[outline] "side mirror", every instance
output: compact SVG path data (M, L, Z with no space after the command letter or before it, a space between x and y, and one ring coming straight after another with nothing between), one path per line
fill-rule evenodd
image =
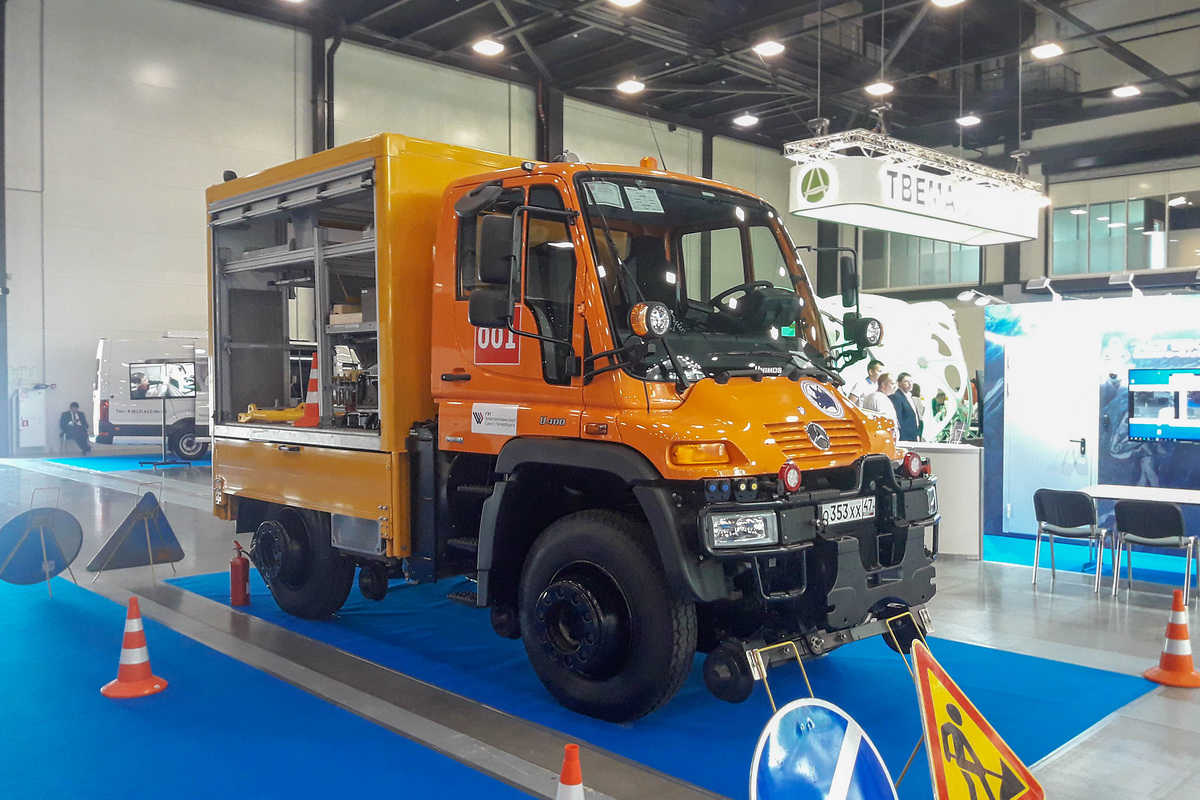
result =
M877 319L862 317L855 313L846 313L843 318L843 330L845 339L861 348L878 346L882 342L883 330L882 325Z
M495 183L477 186L455 202L454 207L457 216L461 218L472 217L489 208L499 198L503 191L502 186Z
M841 293L843 307L849 308L857 306L859 285L858 278L858 272L854 259L849 256L841 256L839 263Z
M501 288L479 286L471 291L468 302L468 320L472 326L483 328L507 328L513 315L513 309L507 287Z
M514 269L514 226L512 217L505 215L487 215L479 218L479 228L478 267L480 280L489 284L501 284L507 287L510 283Z

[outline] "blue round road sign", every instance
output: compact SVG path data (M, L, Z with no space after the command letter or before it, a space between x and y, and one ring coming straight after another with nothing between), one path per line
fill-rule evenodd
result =
M0 578L12 584L27 585L47 580L64 570L80 552L82 541L81 524L74 516L60 509L46 507L32 509L17 515L0 528Z
M803 699L784 706L771 719L760 737L753 761L750 780L750 800L898 800L894 785L878 751L859 725L840 708L823 700Z

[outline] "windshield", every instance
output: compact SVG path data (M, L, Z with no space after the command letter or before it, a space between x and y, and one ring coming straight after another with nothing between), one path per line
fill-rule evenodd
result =
M577 178L599 276L618 347L637 340L629 325L629 309L638 302L659 301L670 307L675 321L665 344L629 368L634 375L650 380L677 381L676 362L689 382L725 372L753 371L780 375L791 365L806 367L812 354L828 352L826 336L810 285L775 212L762 201L692 183L636 176L590 173Z

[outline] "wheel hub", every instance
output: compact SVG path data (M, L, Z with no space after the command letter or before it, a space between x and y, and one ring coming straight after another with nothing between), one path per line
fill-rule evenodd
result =
M261 523L255 534L252 547L254 564L268 585L277 581L291 586L303 577L309 556L306 542L292 535L279 521L269 520Z
M628 643L628 630L609 592L602 587L573 579L559 579L549 585L538 598L534 612L535 630L537 639L551 660L560 667L594 677L604 676L619 665Z

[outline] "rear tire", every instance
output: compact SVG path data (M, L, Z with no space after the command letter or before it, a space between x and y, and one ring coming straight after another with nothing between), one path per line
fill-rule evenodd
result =
M194 428L179 428L170 434L168 440L168 448L177 458L190 461L199 460L207 454L209 446L207 442L202 442L197 440Z
M550 525L536 540L526 560L520 581L519 600L520 631L530 662L546 689L566 708L611 722L627 722L648 714L668 702L687 678L695 653L697 624L694 604L675 596L659 563L647 525L611 511L585 511L569 515Z
M325 619L337 612L344 604L352 587L355 573L355 563L340 555L331 545L330 520L328 514L282 506L274 506L259 526L253 538L252 551L255 563L280 608L289 614L306 619Z

